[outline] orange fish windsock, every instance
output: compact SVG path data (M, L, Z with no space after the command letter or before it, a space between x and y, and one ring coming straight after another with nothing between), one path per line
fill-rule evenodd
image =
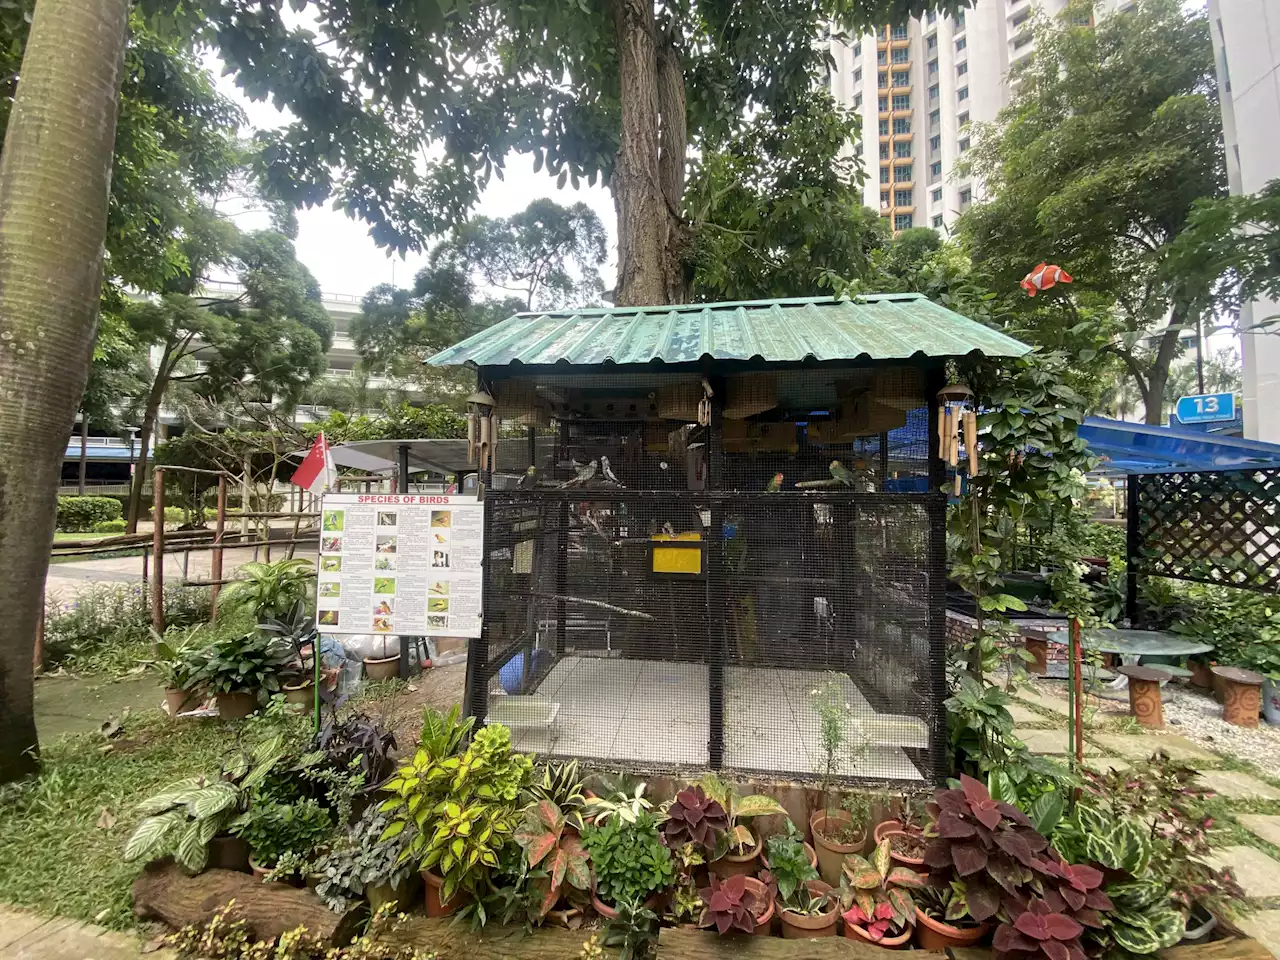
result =
M1049 289L1058 283L1071 283L1073 278L1060 267L1042 262L1029 273L1020 283L1020 287L1026 291L1028 295L1034 297L1038 292Z

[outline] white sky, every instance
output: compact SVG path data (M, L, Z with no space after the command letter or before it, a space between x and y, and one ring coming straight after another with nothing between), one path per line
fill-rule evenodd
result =
M400 286L408 286L417 270L425 263L425 255L409 253L404 259L378 247L368 235L368 226L327 205L298 211L299 234L295 244L299 260L309 268L324 292L362 296L375 285L393 281ZM509 216L522 210L535 199L550 198L565 206L584 201L598 214L609 236L609 257L601 273L607 288L612 284L616 267L616 218L611 196L604 186L556 189L555 179L545 173L533 173L531 156L509 155L502 182L493 177L474 212L495 217ZM211 57L206 63L218 77L218 89L242 105L254 129L268 129L285 123L288 117L269 102L251 102L243 96L230 76L221 76L221 65ZM266 216L243 215L235 220L243 230L266 226Z

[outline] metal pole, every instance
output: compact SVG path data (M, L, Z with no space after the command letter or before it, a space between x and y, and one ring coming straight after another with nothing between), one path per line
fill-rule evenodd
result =
M210 580L217 581L222 580L223 564L223 541L225 529L227 494L226 476L219 476L216 511L214 542L214 548L211 553ZM211 589L211 620L216 621L217 617L220 586L215 584Z
M87 466L87 443L88 421L87 416L82 409L80 416L81 421L80 442L80 452L78 482L78 494L83 497L86 492Z
M165 629L164 602L164 469L156 469L153 473L153 549L155 560L152 581L152 625L158 633L163 634Z
M1206 391L1205 387L1204 370L1202 324L1202 318L1197 315L1196 324L1196 365L1198 388L1198 393L1203 395Z
M1138 520L1139 505L1138 486L1133 475L1126 475L1126 589L1125 616L1131 627L1136 627L1138 616L1138 572L1136 568L1136 561L1138 553Z
M1072 617L1070 623L1070 660L1071 684L1069 692L1071 703L1071 726L1069 736L1069 745L1077 767L1083 763L1083 694L1082 671L1082 650L1079 618Z
M403 444L397 448L398 489L398 493L403 494L409 494L409 470L408 463L409 445Z
M725 381L724 377L708 377L712 392L707 457L707 490L710 496L710 523L707 535L705 561L707 566L705 622L709 647L708 668L708 762L712 770L719 770L723 763L724 739L724 665L727 658L727 641L724 612L727 606L724 595L723 532L724 514L721 493L724 486L723 411Z

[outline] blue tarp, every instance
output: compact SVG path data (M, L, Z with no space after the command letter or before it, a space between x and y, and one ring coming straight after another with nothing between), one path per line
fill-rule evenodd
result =
M1208 434L1183 427L1176 428L1089 417L1079 430L1079 436L1086 440L1094 454L1103 458L1100 470L1129 474L1241 469L1251 467L1280 467L1280 445L1245 439Z

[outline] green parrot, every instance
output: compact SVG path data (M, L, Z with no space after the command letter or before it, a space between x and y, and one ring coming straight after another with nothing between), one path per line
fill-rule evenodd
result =
M832 478L845 486L852 487L854 484L855 478L853 473L842 465L839 460L833 460L828 467Z
M766 492L773 493L779 492L782 486L784 476L782 472L777 472L771 479L765 488Z

